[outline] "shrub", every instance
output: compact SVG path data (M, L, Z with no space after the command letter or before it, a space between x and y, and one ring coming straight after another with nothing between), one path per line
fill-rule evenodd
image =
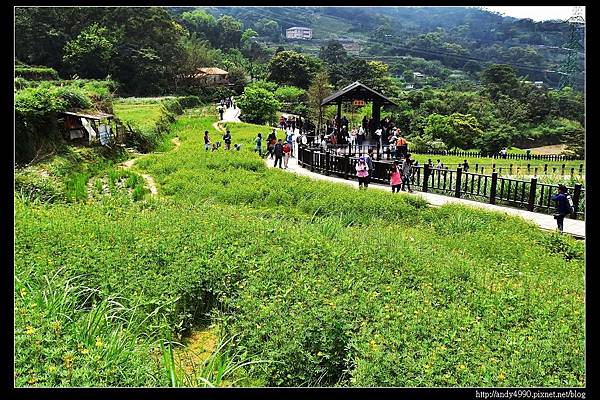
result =
M23 78L29 80L58 80L59 78L58 72L54 69L49 67L35 67L19 65L15 67L15 76Z
M276 118L276 113L281 107L281 103L277 100L273 94L262 88L258 88L246 87L242 96L237 101L238 104L243 113L240 118L245 121L261 124L271 124L275 122Z

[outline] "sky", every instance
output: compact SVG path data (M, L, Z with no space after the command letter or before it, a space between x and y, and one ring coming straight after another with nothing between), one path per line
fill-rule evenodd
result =
M573 6L486 6L481 8L500 13L504 15L519 18L529 18L535 21L539 21L553 19L566 20L573 14ZM585 7L582 6L583 17L585 18Z

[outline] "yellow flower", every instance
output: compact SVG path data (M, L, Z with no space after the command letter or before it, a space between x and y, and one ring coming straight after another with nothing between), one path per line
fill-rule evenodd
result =
M73 356L72 354L68 354L64 356L63 359L66 368L69 369L72 367L73 360Z
M89 353L89 350L85 348L84 347L81 351L82 355L83 353L84 355Z
M20 293L22 297L26 297L25 296L27 293L26 287L25 289L24 287L20 289Z
M96 337L96 340L95 345L97 348L101 348L103 347L103 343L100 337Z
M506 377L505 373L502 371L501 371L498 377L500 381L501 380L504 380Z
M52 324L53 329L58 332L59 331L61 330L61 322L59 320L55 320Z
M467 368L466 367L464 364L460 364L459 366L459 370L463 370Z
M26 334L31 335L35 333L35 328L34 328L31 326L27 326L25 332Z
M57 367L53 366L50 366L48 369L49 372L51 373L55 373L57 371Z

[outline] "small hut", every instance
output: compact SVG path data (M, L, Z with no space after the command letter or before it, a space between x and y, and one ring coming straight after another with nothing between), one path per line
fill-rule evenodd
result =
M212 67L208 68L198 68L197 72L194 76L194 78L203 83L209 85L226 85L229 83L228 78L228 72L216 67Z
M116 135L114 128L113 130L114 115L97 111L87 111L71 110L61 113L63 114L65 138L72 142L88 145L98 142L103 145L107 145L113 142Z

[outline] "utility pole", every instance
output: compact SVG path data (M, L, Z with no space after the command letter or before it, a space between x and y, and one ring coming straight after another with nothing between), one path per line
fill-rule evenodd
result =
M573 87L577 85L580 80L578 75L581 73L585 74L585 71L579 71L579 53L584 51L584 44L585 22L582 7L578 6L573 8L573 12L570 18L566 21L570 26L570 36L569 41L564 47L570 50L562 69L561 78L559 84L559 90L567 86Z

